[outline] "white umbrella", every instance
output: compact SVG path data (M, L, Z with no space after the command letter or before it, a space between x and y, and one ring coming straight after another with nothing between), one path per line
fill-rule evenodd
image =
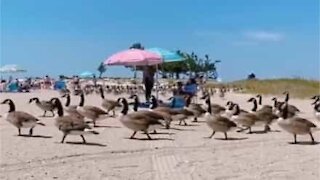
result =
M15 73L22 72L26 72L26 70L19 67L18 65L14 64L8 64L10 65L5 65L0 68L0 73Z

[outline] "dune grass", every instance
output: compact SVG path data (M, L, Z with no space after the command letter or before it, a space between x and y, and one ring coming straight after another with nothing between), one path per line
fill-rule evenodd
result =
M309 98L314 95L319 94L320 94L320 81L314 80L309 80L297 78L292 79L286 78L282 78L284 79L276 79L254 80L245 80L237 81L225 84L221 84L218 86L236 87L240 87L242 88L244 93L260 94L271 95L279 95L283 93L285 91L289 91L291 96L293 97L300 98Z

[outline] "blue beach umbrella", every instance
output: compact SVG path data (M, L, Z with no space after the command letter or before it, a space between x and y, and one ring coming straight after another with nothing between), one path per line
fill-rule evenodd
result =
M93 78L94 75L95 74L89 71L85 71L83 72L79 75L81 78Z
M161 48L150 48L146 50L154 53L160 55L165 63L168 62L174 62L183 61L185 60L182 56L175 52L171 51Z

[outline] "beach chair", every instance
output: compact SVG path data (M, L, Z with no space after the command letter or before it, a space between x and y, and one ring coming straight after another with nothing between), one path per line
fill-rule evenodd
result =
M59 90L66 89L66 83L63 81L56 81L54 85L54 90Z

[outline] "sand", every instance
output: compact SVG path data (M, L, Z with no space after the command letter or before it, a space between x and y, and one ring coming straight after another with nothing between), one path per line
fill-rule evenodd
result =
M159 130L160 134L152 135L154 140L149 141L144 134L138 132L136 140L128 139L132 132L121 125L117 118L110 118L97 122L101 127L95 129L101 134L86 136L88 144L83 145L80 136L68 136L65 144L61 144L62 133L55 127L53 118L40 118L47 126L37 126L34 130L34 137L23 137L17 136L17 129L2 118L0 120L1 150L0 179L92 179L137 179L141 180L148 179L179 179L183 180L194 179L242 179L246 180L255 179L299 179L312 180L320 179L320 144L309 145L310 136L298 136L298 141L304 142L296 145L289 143L293 141L293 136L281 130L276 123L270 127L275 131L265 134L257 133L251 134L231 132L227 135L233 140L223 140L223 134L217 132L213 139L206 138L212 133L201 118L199 123L192 123L188 126L173 125L171 130ZM35 96L44 99L59 96L56 91L39 91L27 94L18 94L2 93L0 99L12 98L16 104L17 110L22 110L39 117L43 112L34 104L28 104L28 99ZM290 102L302 110L301 116L307 118L319 126L320 125L313 116L313 111L309 100L292 99ZM239 103L245 109L250 109L252 105L246 102L250 95L236 94L227 94L224 101L217 96L213 98L214 103L225 104L228 99ZM100 105L101 99L96 95L89 95L85 104ZM8 109L8 105L1 105L0 114L3 115ZM319 130L314 133L315 141L320 141ZM76 96L71 104L77 104L80 100ZM266 97L265 103L271 104L270 97ZM116 99L115 95L108 95L109 98ZM256 127L252 130L262 130L262 127ZM21 133L28 133L28 129L23 129Z

